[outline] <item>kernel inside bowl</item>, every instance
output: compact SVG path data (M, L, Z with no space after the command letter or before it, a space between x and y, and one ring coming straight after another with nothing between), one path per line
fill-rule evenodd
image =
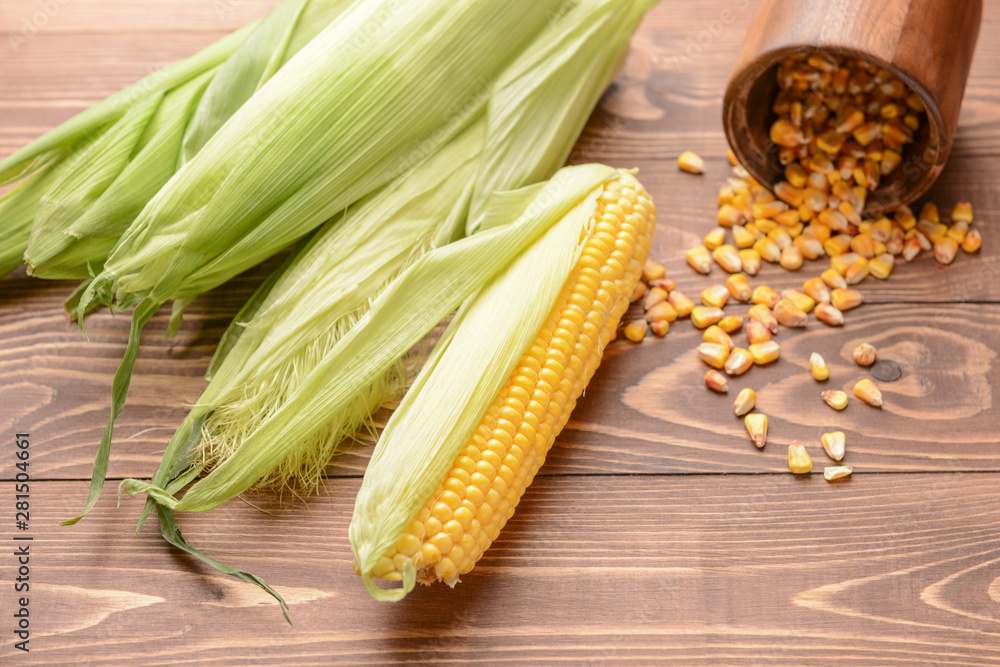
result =
M843 207L848 218L863 211L871 216L890 210L919 193L931 180L929 171L937 168L938 148L935 120L928 116L924 97L893 71L854 55L808 50L780 55L761 72L749 72L734 80L733 89L727 94L728 136L742 164L773 189L780 199L791 205L811 207L818 214L836 186L842 195L856 185L858 196Z

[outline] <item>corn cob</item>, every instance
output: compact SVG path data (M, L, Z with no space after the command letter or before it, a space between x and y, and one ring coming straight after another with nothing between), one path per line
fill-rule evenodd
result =
M485 109L486 139L478 174L459 183L469 193L492 187L509 192L525 185L555 161L562 161L576 135L566 133L563 122L573 125L581 114L580 104L590 109L600 96L601 87L621 61L632 29L651 4L646 0L624 3L607 0L591 0L572 7L542 31L537 41L528 46L504 71ZM349 435L348 425L357 424L389 396L393 383L381 383L382 391L371 390L410 345L399 350L396 359L382 359L379 366L364 369L365 384L352 381L350 391L339 387L341 395L316 372L347 337L356 343L355 328L342 328L338 338L323 334L319 339L328 341L333 348L317 348L301 363L298 341L289 351L279 346L279 357L287 366L274 365L278 378L295 377L268 406L240 424L230 423L232 405L244 415L254 401L243 401L240 384L233 384L220 394L206 396L204 407L219 399L224 409L205 423L206 464L222 462L175 506L183 510L206 508L239 494L262 478L280 480L301 476L294 471L303 469L307 486L321 474L324 456L339 442L335 435ZM294 400L306 400L296 392L307 385L319 398L312 403L322 415L319 424L300 424L294 432L281 432L272 424L288 424ZM512 193L505 192L505 198L484 200L488 205L474 221L470 210L465 227L487 228L507 222ZM459 114L458 126L473 124L486 99L475 99L471 107ZM575 90L570 101L556 100L547 104L541 92L550 88ZM604 48L595 51L586 38L604 29L613 37ZM154 480L154 486L165 486L173 462L166 455ZM401 331L402 336L423 336L438 320L425 320L419 328ZM115 379L116 395L123 395L128 381L128 365L123 363L124 375ZM518 250L506 249L489 263L510 261ZM98 455L105 457L110 444L110 423ZM316 319L305 298L306 309L292 318ZM255 368L243 374L251 380L249 395L254 395ZM191 419L178 430L177 438L194 427ZM448 243L451 233L435 239L434 245ZM87 508L96 500L98 487L93 487ZM544 140L536 138L540 127L547 131ZM267 365L276 360L257 352ZM204 228L187 230L196 236L205 232ZM456 207L456 222L461 222L461 206ZM95 478L103 478L103 471L95 466ZM541 104L539 113L523 115ZM382 327L370 335L387 335ZM323 436L324 424L334 425ZM468 296L464 289L450 293ZM438 303L424 315L438 311ZM485 267L477 275L490 275ZM155 298L142 303L156 305ZM474 11L463 5L463 12Z
M584 240L581 254L542 325L526 337L527 343L503 384L463 438L457 440L457 455L445 458L442 474L428 478L427 453L406 466L422 469L421 490L410 494L419 507L394 526L378 529L390 522L381 519L386 495L395 496L391 487L409 489L395 469L410 437L395 434L413 432L408 420L422 409L419 396L412 407L406 405L412 391L387 426L360 490L350 531L357 567L370 593L380 599L400 599L418 580L426 584L439 580L452 585L477 562L507 522L598 365L604 349L629 301L649 247L654 221L654 204L633 176L623 175L603 185L593 207L594 233ZM427 385L445 374L423 371L417 382L422 394L430 391ZM387 590L376 587L371 578L405 582L403 589ZM505 273L499 284L520 282L514 271L523 269L521 259ZM502 305L488 294L476 303L482 311ZM474 335L458 327L453 336Z

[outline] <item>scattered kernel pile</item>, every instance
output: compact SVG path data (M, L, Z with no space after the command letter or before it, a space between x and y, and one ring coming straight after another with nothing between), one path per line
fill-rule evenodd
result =
M844 326L844 312L862 304L863 296L855 287L869 277L888 280L898 256L910 263L923 251L931 251L941 265L951 264L960 248L971 255L979 250L983 239L973 224L972 204L961 200L951 210L950 225L943 223L935 203L925 203L917 216L907 205L874 220L861 217L868 195L901 164L905 148L925 120L921 98L887 70L852 58L816 53L789 57L778 69L779 90L773 109L779 118L770 129L770 139L777 145L786 180L776 183L773 192L753 178L729 151L733 174L719 190L718 226L686 253L687 262L697 272L709 276L715 263L729 274L725 282L702 290L699 307L677 290L661 265L648 261L645 274L649 289L640 284L632 300L644 299L645 318L626 325L626 337L641 342L648 325L659 337L666 334L672 321L688 316L704 336L696 352L711 369L705 375L706 386L719 393L728 392L728 378L779 359L781 346L770 338L782 327L806 327L810 311L827 326ZM793 272L828 255L830 267L804 282L801 289L776 292L766 285L750 286L747 276L756 276L764 260ZM766 444L768 417L755 409L757 394L749 387L738 394L733 409L744 421L752 442L760 449ZM795 474L810 473L813 464L804 445L794 440L788 451L788 467ZM821 435L823 449L835 462L842 462L847 448L844 432L838 431ZM869 378L857 382L852 390L858 399L876 408L883 405L882 393ZM723 312L729 300L751 304L745 325L746 347L739 347L731 335L744 328L744 317ZM820 353L810 355L810 372L817 382L826 382L831 373ZM878 351L866 342L853 351L854 361L863 368L873 365ZM845 410L850 399L844 391L828 390L819 395L833 410ZM677 159L681 171L704 174L704 161L687 151ZM851 466L837 465L824 468L824 478L831 482L851 475Z

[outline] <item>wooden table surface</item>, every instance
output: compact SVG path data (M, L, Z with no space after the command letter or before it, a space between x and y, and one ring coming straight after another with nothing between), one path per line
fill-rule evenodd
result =
M127 406L118 422L108 483L97 509L75 528L56 525L81 508L129 324L125 316L94 315L87 343L61 313L70 285L29 280L20 272L0 285L0 664L284 665L505 662L548 664L1000 665L1000 427L995 394L1000 378L1000 0L989 0L951 162L930 196L945 208L970 198L984 237L983 252L941 268L929 256L899 267L888 282L868 280L861 287L867 301L840 330L813 323L803 332L781 334L782 362L739 378L733 386L754 386L772 427L768 447L760 452L749 443L728 398L710 394L702 384L703 367L693 351L699 334L682 322L664 339L615 343L545 466L496 544L458 588L420 587L398 605L374 603L352 571L346 528L370 447L359 447L332 466L326 492L306 505L258 510L238 500L206 515L181 516L187 538L210 554L263 576L289 600L294 626L287 626L267 594L209 569L164 544L153 524L133 535L139 501L114 502L116 480L150 475L171 432L204 384L202 374L225 325L265 272L257 270L198 300L177 339L164 341L165 313L149 323ZM723 87L756 3L751 0L664 0L638 31L628 63L591 121L573 157L639 169L661 212L653 252L690 296L721 278L694 276L682 254L713 226L717 186L728 174L720 116ZM188 54L266 12L276 0L1 0L0 10L0 156L8 154L51 127L153 69ZM31 652L13 650L14 433L31 433ZM884 410L853 403L843 414L827 409L805 367L810 351L821 351L833 369L830 384L847 388L862 374L849 358L854 346L865 339L903 367L901 380L884 386ZM853 479L836 485L786 472L786 445L795 438L809 443L819 471L825 462L817 437L835 426L846 432ZM754 282L787 288L820 271L816 263L795 275L767 266ZM703 178L678 173L673 159L685 148L701 153L709 165Z

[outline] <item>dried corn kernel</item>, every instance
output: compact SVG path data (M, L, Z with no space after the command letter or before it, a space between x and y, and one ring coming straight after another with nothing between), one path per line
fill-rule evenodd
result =
M809 362L810 364L810 371L815 380L820 381L824 381L828 379L829 375L829 370L823 357L815 352L811 354Z
M668 303L664 301L654 305L654 306L645 312L645 319L650 323L663 321L668 323L677 320L677 314L674 308Z
M828 287L821 278L813 278L805 281L803 284L802 292L816 303L830 303L830 291Z
M743 226L734 226L732 230L735 246L739 249L744 249L751 248L756 241L754 235Z
M846 438L844 432L840 431L824 433L821 437L822 446L829 457L836 461L841 461L845 455L846 447Z
M755 242L753 249L757 251L761 259L770 263L779 263L781 256L781 249L775 241L769 238L765 238Z
M824 225L817 222L811 222L804 230L803 235L814 238L819 241L821 245L832 236L832 230Z
M777 360L780 356L780 347L777 342L772 340L761 343L750 345L748 351L753 359L754 363L758 365L764 365Z
M703 239L704 247L709 250L713 250L725 243L725 228L717 227L707 234Z
M706 372L704 377L706 386L714 391L721 393L728 393L728 378L718 371L713 369Z
M893 255L888 253L882 253L869 261L868 265L870 275L878 279L883 280L887 279L893 270L895 259Z
M810 260L814 260L825 254L822 242L810 234L803 233L793 239L793 243L800 253L803 258Z
M854 285L863 281L870 274L870 269L868 260L859 256L847 269L844 278L848 285Z
M905 237L903 229L897 226L893 228L889 239L886 243L886 252L894 256L901 254L903 250Z
M780 300L780 296L770 287L766 285L761 285L752 291L751 300L753 304L762 304L772 309L776 303Z
M958 244L953 238L945 237L934 242L934 254L936 261L942 264L948 265L954 260L958 249Z
M680 291L675 290L668 293L668 301L675 311L679 318L687 317L691 314L695 306L693 302Z
M702 274L709 274L711 271L711 256L708 249L704 246L695 246L687 251L685 256L690 266L696 271Z
M849 289L834 289L831 293L831 304L840 311L845 311L856 307L863 303L863 296L855 290Z
M812 462L804 446L794 440L789 446L788 451L788 464L791 471L796 474L806 474L812 471Z
M725 364L724 369L727 374L734 376L741 375L750 369L754 363L753 359L747 350L742 348L735 348L731 350L730 355Z
M698 346L697 350L699 355L704 362L713 368L720 369L724 368L725 363L728 358L730 351L728 347L715 343L703 343Z
M852 355L855 362L856 363L861 366L870 366L875 363L877 354L876 348L872 345L866 342L859 345L853 350Z
M850 245L851 250L856 253L867 259L874 257L875 251L875 240L870 234L860 233L852 238Z
M832 268L822 272L820 276L821 280L831 289L846 289L848 286L842 275L834 269Z
M924 220L918 220L917 229L932 243L942 239L946 238L948 230L947 226L943 224Z
M846 408L848 403L848 396L845 392L836 390L822 392L821 397L828 405L838 411Z
M737 208L732 204L723 204L719 209L717 215L717 221L720 226L727 228L731 228L735 226L742 225L748 218Z
M956 204L951 213L951 220L954 222L964 222L970 225L973 221L973 211L971 202L964 200Z
M768 427L768 419L766 415L759 413L750 413L744 418L745 426L749 434L751 440L758 449L765 447Z
M751 248L739 250L739 255L743 272L748 275L755 276L759 272L761 265L761 258L759 252Z
M790 299L782 298L778 302L773 309L774 316L779 323L787 327L805 327L808 320L807 314L796 306Z
M883 398L881 392L870 379L866 378L859 381L854 387L854 393L858 398L872 406L879 407L883 406Z
M842 232L847 230L850 223L846 216L842 213L831 208L827 208L819 213L817 220L822 224L826 226L833 231Z
M647 283L664 277L666 272L665 267L654 260L646 260L643 271L643 277Z
M753 389L749 388L744 388L737 396L734 402L734 411L737 416L743 416L750 412L755 407L757 396Z
M962 242L961 247L963 251L969 254L975 253L981 248L982 238L978 229L972 229L965 237Z
M940 223L940 215L937 206L932 202L926 202L921 209L917 220L924 220L935 223Z
M847 234L838 234L827 239L823 244L826 254L832 258L849 252L851 237Z
M842 312L831 304L821 303L816 306L815 311L816 317L822 322L830 326L843 326L845 320Z
M703 341L706 342L716 343L725 346L731 350L736 347L730 336L717 325L712 325L703 331Z
M773 193L775 197L794 209L801 205L803 201L803 195L802 190L792 185L786 181L780 181L774 185ZM783 213L787 212L787 210L771 216L765 216L774 218Z
M718 327L727 333L731 333L742 328L744 319L742 316L736 315L731 315L725 317L717 323Z
M947 236L955 241L959 244L961 244L969 230L969 224L963 221L959 221L952 224L947 233Z
M749 344L753 344L762 343L771 340L771 333L763 323L751 320L746 327L746 332Z
M699 306L701 307L694 307L690 314L692 324L699 329L704 329L719 322L724 316L722 309L714 307Z
M758 322L773 334L777 332L778 323L771 309L766 304L756 304L749 309L748 314L749 318Z
M794 271L800 269L803 263L803 257L802 253L798 247L794 245L789 245L782 250L780 258L780 265L787 270Z
M666 300L669 292L661 288L655 287L650 289L643 299L643 308L647 310Z
M802 292L792 289L786 289L781 291L781 298L789 300L804 312L808 313L812 311L816 304L816 301Z
M800 189L806 186L808 175L804 167L797 163L794 163L787 166L784 171L785 177L791 186Z
M664 277L650 281L649 286L651 288L658 288L662 289L668 293L672 291L676 288L676 284L673 279Z
M700 156L690 151L683 151L678 158L678 166L682 171L693 174L704 174L705 170L705 162Z
M754 228L760 233L766 235L778 227L778 225L775 221L768 219L758 219L754 221Z
M738 273L734 273L727 278L726 287L729 293L737 300L742 302L746 302L750 300L752 295L752 291L745 275Z
M634 320L625 326L624 331L626 338L634 342L641 342L645 336L647 329L647 322L643 319L638 320Z
M780 249L783 250L793 244L793 240L788 230L783 227L776 227L767 233L767 238L775 242Z
M922 250L920 241L915 234L905 239L903 247L902 255L905 261L909 262L913 260Z
M795 148L806 142L800 130L794 124L784 119L780 119L771 126L769 133L770 139L779 146Z
M850 252L832 257L830 262L831 268L838 272L842 277L846 274L851 265L855 263L858 259L864 259L857 253Z
M782 201L776 200L774 201L757 202L752 205L752 216L755 220L760 219L769 219L787 210L789 205Z
M715 285L707 288L702 291L700 297L703 305L721 308L725 306L728 302L730 295L729 289L723 285Z
M711 254L712 258L725 270L730 273L736 273L742 270L742 261L736 248L732 245L724 244L713 250Z
M830 482L846 478L852 474L853 470L852 466L829 466L824 468L824 479Z
M642 281L638 281L634 290L630 298L630 303L634 303L638 301L643 298L646 292L646 285Z
M650 323L649 328L656 336L661 337L665 336L668 332L670 327L670 321L663 319L659 319Z

